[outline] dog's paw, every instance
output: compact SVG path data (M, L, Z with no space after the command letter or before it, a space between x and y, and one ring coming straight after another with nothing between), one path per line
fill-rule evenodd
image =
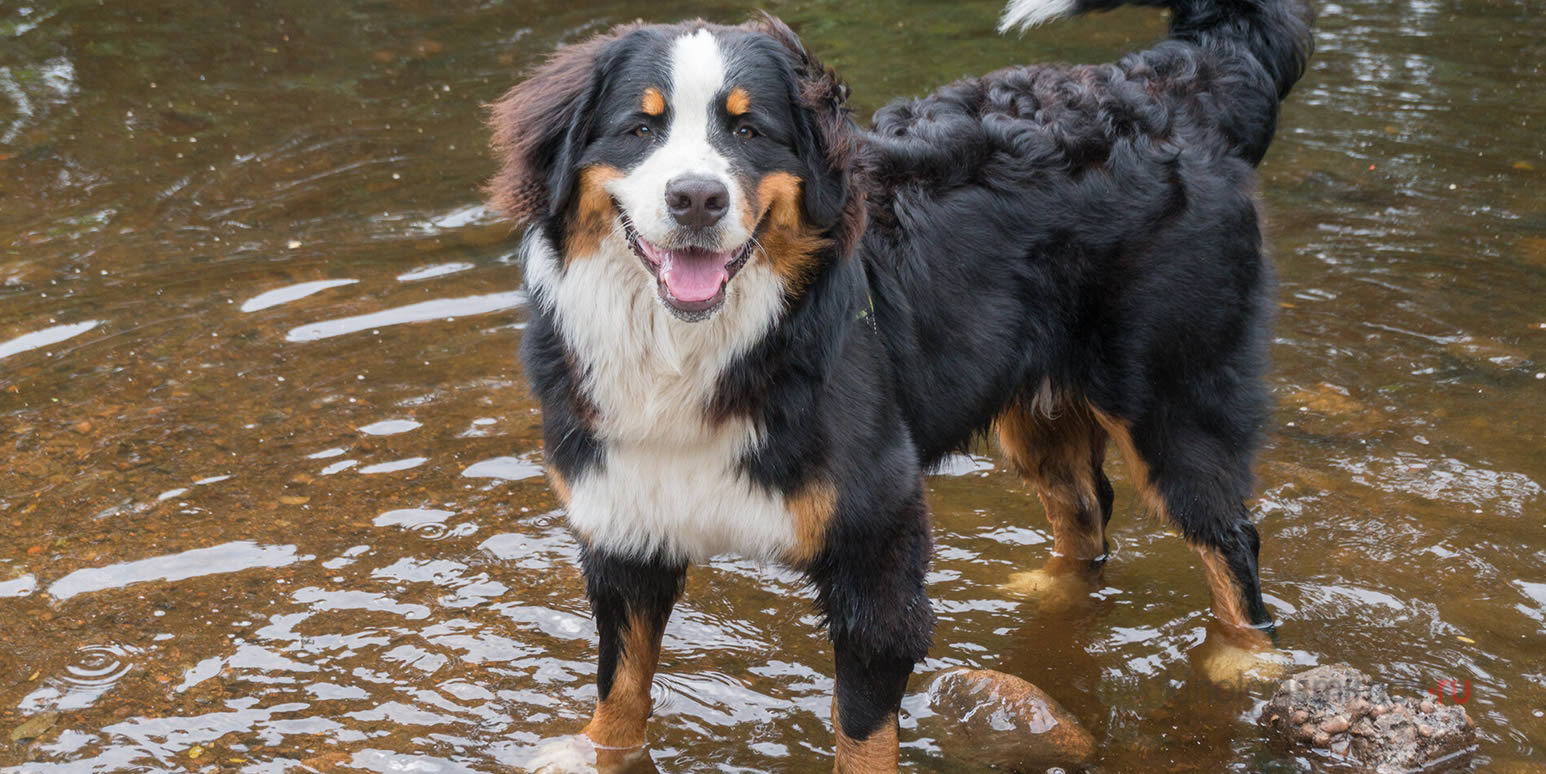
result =
M1000 585L1000 590L1006 593L1031 598L1041 598L1066 592L1073 579L1068 574L1056 574L1049 572L1043 567L1031 571L1014 573L1006 582Z
M1035 601L1043 610L1059 610L1076 608L1089 601L1091 593L1099 587L1096 573L1087 567L1088 562L1062 562L1056 558L1045 566L1031 571L1015 573L1004 583L999 586L1001 592Z
M1226 631L1222 625L1209 626L1208 634L1204 641L1190 652L1189 656L1197 673L1207 681L1216 685L1246 685L1281 680L1293 665L1291 657L1285 652L1275 649L1265 635L1254 630L1243 632Z
M598 770L595 746L582 733L544 741L539 747L536 752L526 763L527 770L533 774L590 774Z
M525 765L525 769L533 774L647 774L657 771L644 746L619 750L596 747L583 733L544 741Z

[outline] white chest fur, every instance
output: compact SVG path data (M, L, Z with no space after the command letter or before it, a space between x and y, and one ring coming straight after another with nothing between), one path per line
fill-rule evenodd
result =
M595 432L603 447L603 462L569 483L568 519L572 527L598 548L627 555L664 554L695 561L726 552L767 559L786 554L795 546L793 523L782 496L750 481L738 468L739 459L757 440L757 427L742 418L718 423L707 421L707 408L727 364L766 334L783 308L783 285L764 260L754 257L731 283L724 306L709 320L693 323L679 321L657 300L654 283L617 233L604 240L598 254L572 261L562 272L552 247L534 233L525 247L528 285L535 300L554 316L559 334L580 362L582 387L599 411Z

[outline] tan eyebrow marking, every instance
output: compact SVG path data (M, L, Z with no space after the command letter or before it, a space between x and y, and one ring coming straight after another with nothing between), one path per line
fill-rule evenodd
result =
M665 110L665 100L663 95L659 89L652 86L645 89L643 94L641 108L644 113L651 116L658 116L663 114Z
M726 108L728 113L733 116L740 116L748 112L750 105L750 96L742 87L735 87L729 93L726 99Z

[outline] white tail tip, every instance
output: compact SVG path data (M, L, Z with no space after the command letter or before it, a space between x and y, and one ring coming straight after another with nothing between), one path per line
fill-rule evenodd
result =
M1011 0L1001 18L998 28L1001 35L1017 28L1022 32L1051 20L1073 15L1076 9L1076 0Z

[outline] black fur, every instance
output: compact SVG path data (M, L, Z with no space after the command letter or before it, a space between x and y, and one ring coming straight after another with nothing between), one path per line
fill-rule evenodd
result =
M625 627L631 625L646 626L651 633L663 631L677 598L681 595L685 581L686 564L602 555L582 548L580 562L586 578L586 589L598 627L599 650L597 679L598 697L604 701L610 695L617 668L626 646Z

